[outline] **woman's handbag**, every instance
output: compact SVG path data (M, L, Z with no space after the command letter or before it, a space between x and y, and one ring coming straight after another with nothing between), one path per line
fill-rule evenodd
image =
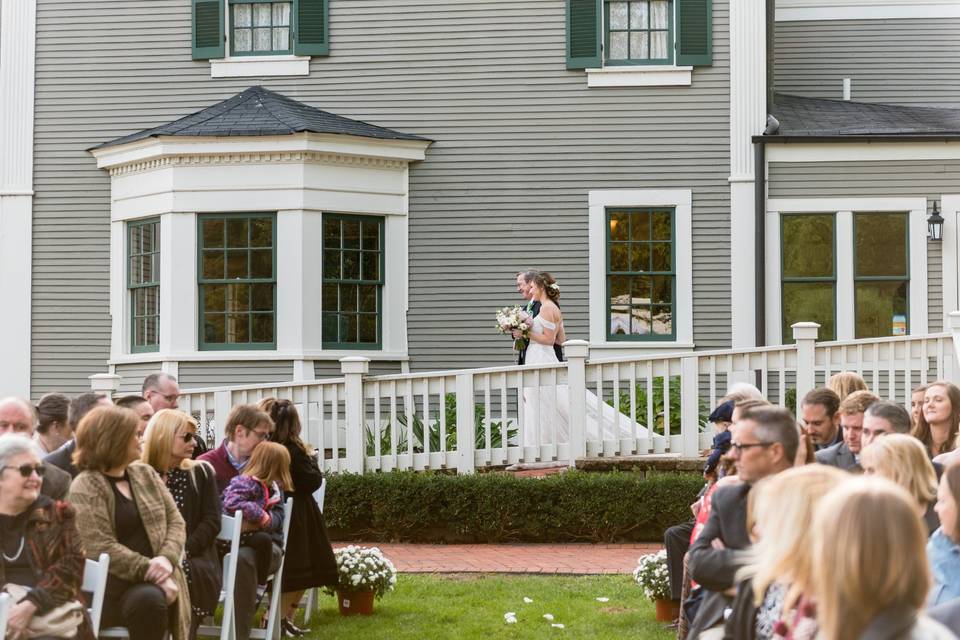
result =
M37 614L32 617L27 626L27 637L43 637L74 638L83 620L83 605L75 600L71 600L41 615ZM30 590L25 586L8 583L3 586L2 591L10 594L14 602L20 602Z

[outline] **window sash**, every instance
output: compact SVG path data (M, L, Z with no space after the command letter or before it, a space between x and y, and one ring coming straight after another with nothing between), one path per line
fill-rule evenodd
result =
M651 27L652 21L651 0L604 0L604 41L603 56L605 65L669 65L674 63L674 15L675 3L671 0L667 0L667 29L655 29ZM666 56L662 58L633 58L632 41L631 34L646 34L647 49L648 57L653 48L653 34L666 34ZM611 29L610 6L612 2L625 2L628 6L627 13L628 25L626 29L619 28ZM628 57L624 59L609 57L612 50L611 41L611 33L625 33L628 47ZM646 4L647 28L633 28L630 4Z
M894 333L877 336L861 334L860 313L859 283L900 283L905 285L904 329L907 335L910 331L910 282L911 278L910 267L910 236L909 215L905 212L887 212L879 213L853 212L853 219L854 309L854 335L856 339L876 337L886 337ZM904 265L905 273L874 276L859 275L859 262L857 253L858 239L857 228L858 220L865 216L871 215L895 215L902 216L904 233Z
M253 56L286 55L293 54L294 37L293 18L295 9L293 0L229 0L229 10L230 56ZM254 14L256 4L270 4L270 27L254 27ZM264 50L254 49L255 43L255 28L265 28L270 30L271 48ZM236 26L236 12L235 8L239 5L250 5L251 17L249 26ZM274 25L274 6L278 4L285 4L289 5L287 24ZM250 50L237 50L237 30L245 30L250 32ZM274 48L275 28L287 28L287 48Z
M128 295L128 302L130 306L130 348L132 353L154 352L159 350L160 259L160 221L156 218L135 221L127 223L126 272ZM138 297L146 297L151 289L156 290L154 303L155 313L138 314L137 308ZM142 270L142 258L149 258L151 266L151 279L147 280L140 278L135 282L133 266L135 261L141 261ZM137 229L142 231L148 227L152 236L152 251L142 251L142 239L139 247L134 247L134 236ZM138 340L138 329L142 329L141 340ZM151 319L153 323L151 332L149 329Z
M267 350L276 348L277 322L277 219L275 213L231 213L227 214L202 214L197 216L197 262L199 307L198 314L199 345L201 350ZM227 277L226 272L223 278L204 277L204 253L209 252L223 252L225 259L230 251L244 251L247 255L247 277ZM252 245L253 228L249 221L269 219L271 223L271 277L249 277L253 251L265 251L269 247ZM249 287L246 310L230 311L224 301L224 311L206 311L206 298L213 286L230 286ZM247 220L247 237L245 246L227 247L227 225L230 220ZM209 247L205 246L204 223L218 220L223 221L224 227L223 247ZM230 316L247 318L247 341L227 341L227 323ZM271 310L254 309L252 288L257 285L268 285L272 287ZM224 316L224 342L207 341L205 328L209 317ZM272 319L272 337L270 341L254 341L254 319L268 316Z
M644 342L675 341L677 336L676 247L676 207L607 207L605 211L605 301L606 305L605 318L605 333L607 341L622 342ZM620 334L611 332L613 306L628 306L632 325L634 309L644 309L639 305L635 306L632 302L628 305L613 305L612 300L612 282L614 277L643 278L670 277L670 303L653 303L652 296L645 308L650 311L650 331L645 334ZM613 270L611 263L611 250L614 243L649 246L652 254L654 244L670 244L670 266L669 270L659 269L639 270L635 269L621 270ZM611 219L613 214L646 214L651 216L649 224L652 231L652 214L669 212L670 220L670 240L652 238L652 232L647 239L634 240L629 232L626 240L613 240L611 233ZM653 329L654 308L670 308L670 333L655 333ZM630 294L632 299L632 280Z
M326 286L338 286L337 305L336 309L328 309L326 303L322 304L321 317L322 348L347 349L382 349L383 315L383 287L385 283L385 219L381 217L365 216L360 215L324 214L322 223L321 290L322 301L326 300ZM343 273L343 255L345 251L356 251L359 255L359 278L331 277L326 268L330 251L338 253L341 277ZM343 222L358 222L360 235L358 248L345 248L343 238ZM376 312L360 311L360 287L376 287ZM359 324L362 318L376 317L376 341L360 341ZM378 230L378 248L372 250L365 247L363 243L363 223L376 223ZM364 278L363 254L375 253L378 257L377 278ZM342 310L343 301L341 295L344 287L352 288L356 286L358 299L353 310ZM358 341L342 341L343 322L352 317L357 324L356 328ZM339 247L326 247L327 223L337 223L339 227ZM336 317L337 327L337 340L327 339L326 324L332 317Z
M833 289L832 316L833 335L821 335L820 340L832 340L836 338L837 324L837 292L838 288L837 267L838 258L837 251L837 223L835 214L813 213L802 212L804 213L783 213L780 217L780 240L781 244L780 259L781 289L781 321L783 325L782 343L787 344L792 344L794 340L787 321L787 302L785 292L787 284L806 284L825 283L830 284ZM832 276L786 276L783 245L785 240L784 223L787 218L793 216L802 216L807 217L814 216L823 217L830 215L832 222Z

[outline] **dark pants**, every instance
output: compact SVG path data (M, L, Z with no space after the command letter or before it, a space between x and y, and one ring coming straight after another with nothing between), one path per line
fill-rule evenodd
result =
M256 549L248 546L241 546L239 550L234 598L235 620L235 627L237 640L248 640L253 618L256 612L257 599L258 572L257 567L258 561ZM269 551L269 573L273 573L278 569L282 555L281 549L276 545L271 543Z
M153 583L134 583L117 597L105 598L103 616L101 627L122 626L126 627L132 640L164 640L168 630L168 608L163 591Z
M693 520L668 528L664 535L664 543L667 556L667 561L672 599L680 601L683 588L683 560L690 546L690 539L694 525Z

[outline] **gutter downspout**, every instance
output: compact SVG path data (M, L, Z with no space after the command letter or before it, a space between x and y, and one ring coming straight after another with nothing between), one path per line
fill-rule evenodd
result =
M755 275L755 340L758 347L766 345L765 303L765 208L766 196L765 147L764 142L754 142L755 162L754 172L755 176L755 263L757 267Z

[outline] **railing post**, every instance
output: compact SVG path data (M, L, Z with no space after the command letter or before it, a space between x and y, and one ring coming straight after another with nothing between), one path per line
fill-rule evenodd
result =
M345 381L345 395L346 441L347 471L354 473L363 473L365 453L364 446L364 411L363 378L369 371L369 359L361 356L348 356L340 359L341 368Z
M458 474L468 475L475 472L475 418L473 373L461 373L456 376L457 454L457 468ZM507 443L502 443L506 449Z
M92 375L88 377L90 384L91 391L103 394L112 399L119 388L121 378L119 375L106 373Z
M949 323L952 336L954 351L953 358L949 367L944 362L944 367L945 377L952 380L952 375L956 372L960 371L960 311L952 311L949 315Z
M229 390L220 390L214 392L214 433L215 443L218 447L221 441L225 438L225 426L227 419L232 407L231 402L231 394Z
M700 452L699 393L699 369L698 356L691 355L681 358L681 422L682 456L687 457L698 457Z
M582 340L568 340L563 345L567 361L567 381L569 393L569 435L570 467L575 468L577 459L586 456L585 426L586 416L586 387L585 364L589 354L589 342Z
M815 344L818 337L819 324L812 322L799 322L792 325L793 335L797 348L796 398L797 406L793 409L799 412L799 406L807 392L813 389L815 385Z

